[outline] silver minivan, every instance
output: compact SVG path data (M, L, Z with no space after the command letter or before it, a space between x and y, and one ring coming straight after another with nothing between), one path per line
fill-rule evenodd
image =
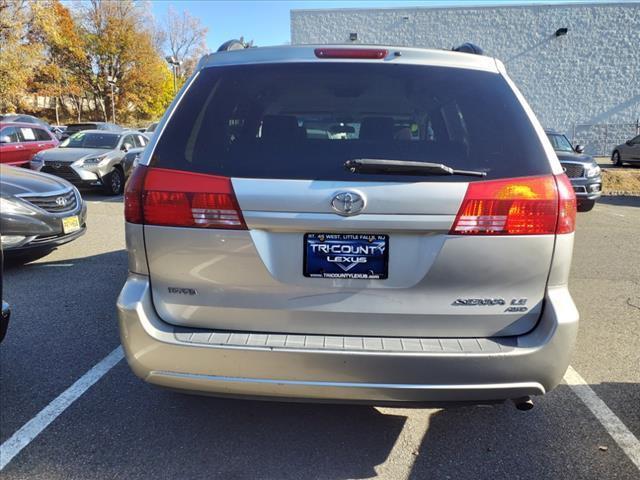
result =
M127 361L136 375L155 385L215 395L386 404L399 402L441 404L462 401L483 403L515 398L520 405L556 387L565 372L577 331L578 313L567 287L574 237L576 200L569 182L541 126L498 60L482 55L410 48L348 45L258 48L207 55L166 113L126 187L125 210L130 273L118 300L120 330Z

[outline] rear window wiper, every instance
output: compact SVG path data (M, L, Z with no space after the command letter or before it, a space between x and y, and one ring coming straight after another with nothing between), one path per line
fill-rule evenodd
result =
M469 170L461 170L455 169L443 164L399 160L365 159L349 159L343 164L347 170L353 173L362 173L381 174L386 173L391 174L414 175L458 175L482 177L486 176L488 172Z

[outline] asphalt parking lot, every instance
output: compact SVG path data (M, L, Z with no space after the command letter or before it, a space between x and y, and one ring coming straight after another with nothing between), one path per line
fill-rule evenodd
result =
M581 329L571 365L628 431L624 448L606 431L607 419L598 418L566 383L537 401L532 412L519 412L511 405L433 409L401 409L358 406L277 403L198 397L160 390L138 380L121 360L24 447L2 470L3 479L204 478L292 478L335 479L379 477L393 479L559 478L582 479L640 479L640 317L640 198L606 198L589 213L579 215L570 288L581 314ZM4 443L85 373L119 346L114 302L127 275L121 200L90 194L87 235L32 264L10 267L5 273L5 297L14 307L9 333L0 349L1 379L0 442Z

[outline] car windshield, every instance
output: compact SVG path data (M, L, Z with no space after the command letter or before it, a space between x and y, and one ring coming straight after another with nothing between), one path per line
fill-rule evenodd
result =
M120 136L116 134L104 133L96 133L78 132L67 139L60 144L59 148L84 148L107 149L115 149L117 145Z
M548 134L548 137L555 151L568 152L573 152L574 150L571 144L567 138L563 135L559 134Z

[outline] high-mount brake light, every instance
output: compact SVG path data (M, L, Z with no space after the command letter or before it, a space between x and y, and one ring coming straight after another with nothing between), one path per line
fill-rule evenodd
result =
M573 232L575 227L575 194L564 174L557 177L549 176L528 177L474 182L469 184L466 194L450 232L453 235L536 235Z
M136 177L137 169L127 186L125 197L125 218L132 223L142 223L146 225L222 229L247 229L229 178L225 177L158 168L149 168L140 172L140 177Z
M388 54L388 49L360 48L316 48L314 51L316 57L320 58L343 59L384 59Z

